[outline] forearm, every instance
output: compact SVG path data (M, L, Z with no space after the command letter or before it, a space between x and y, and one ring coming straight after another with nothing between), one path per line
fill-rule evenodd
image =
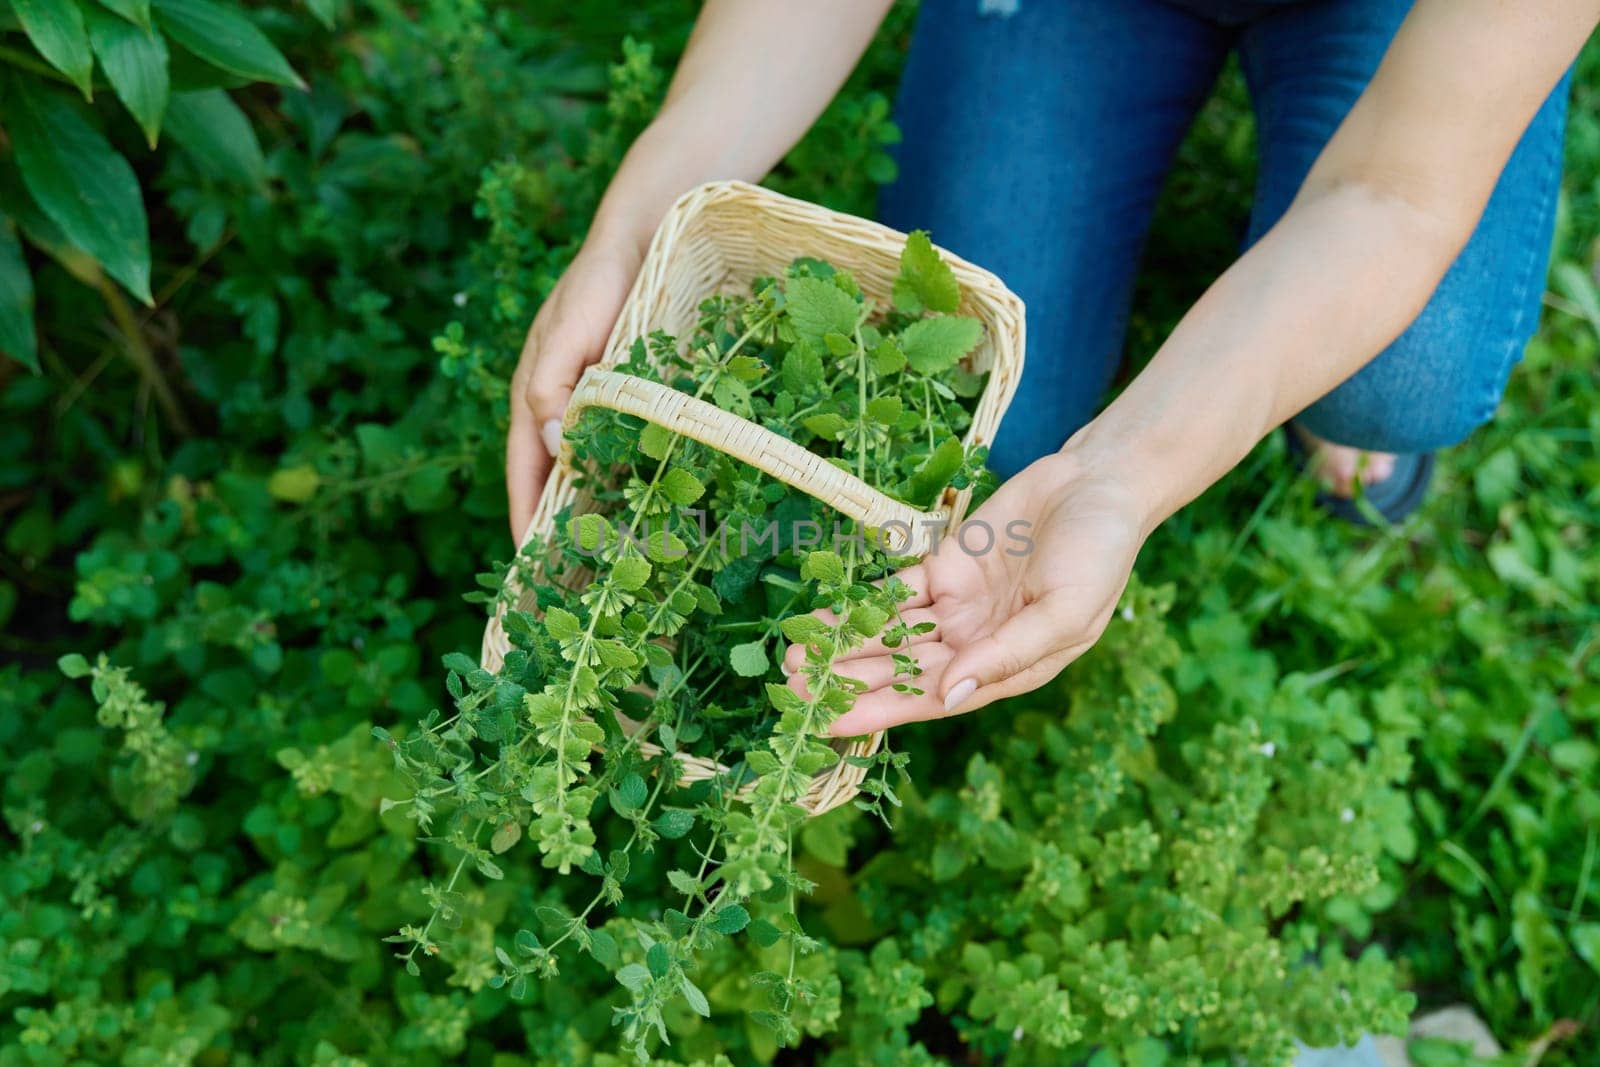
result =
M1459 219L1430 215L1408 201L1359 182L1329 187L1301 200L1200 299L1139 376L1102 415L1073 437L1066 448L1086 466L1133 490L1151 529L1231 469L1263 436L1345 380L1400 334L1418 314L1471 231Z
M615 243L635 247L639 254L665 211L680 194L706 181L733 178L755 181L763 177L803 135L837 92L868 45L892 0L707 0L658 116L634 143L604 197L592 228Z

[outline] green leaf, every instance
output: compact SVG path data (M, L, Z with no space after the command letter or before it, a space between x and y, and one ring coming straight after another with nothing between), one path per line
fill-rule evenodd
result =
M675 891L686 896L692 897L700 891L700 882L696 877L681 869L675 869L667 872L667 881Z
M665 496L680 507L692 504L704 494L705 488L701 482L685 470L678 468L672 468L662 477L661 490Z
M802 424L813 433L825 440L836 440L851 424L841 415L834 412L826 412L807 417L802 420Z
M309 464L301 464L293 467L282 468L274 472L268 479L267 488L269 495L276 499L291 503L304 504L314 497L320 487L320 475L316 468Z
M652 824L657 833L665 839L675 840L684 837L694 825L694 814L690 810L673 808L664 810Z
M787 617L780 624L780 629L790 641L799 644L818 644L832 633L829 626L814 615L806 614Z
M584 631L578 617L563 608L552 606L546 611L545 622L547 631L552 637L563 641L578 638Z
M490 840L490 849L498 855L505 852L515 845L522 835L522 829L519 823L508 821L501 824L495 831Z
M820 390L824 382L824 370L820 356L814 350L803 346L791 347L784 357L781 367L781 376L784 388L798 397Z
M887 395L873 398L867 405L867 415L873 421L886 426L891 426L898 422L904 410L901 397L893 395Z
M1570 932L1570 939L1578 956L1586 962L1596 973L1600 975L1600 923L1584 923L1574 925Z
M650 971L643 965L636 963L631 963L618 970L615 976L618 982L631 992L636 993L640 992L651 979Z
M589 931L588 936L588 950L596 962L608 969L615 966L619 959L619 951L615 939L605 930L597 928Z
M115 92L139 125L149 146L155 148L168 100L168 54L164 39L159 35L96 8L88 8L85 13L91 45Z
M0 215L0 351L37 373L40 369L37 358L37 342L33 317L34 293L31 273L26 263L16 230L9 218Z
M742 906L736 903L732 903L719 908L710 923L711 927L721 933L731 935L743 930L750 922L749 912Z
M613 804L622 812L636 811L646 803L649 793L647 784L641 776L635 773L629 773L612 793Z
M652 570L650 562L638 555L628 555L615 560L611 566L611 578L618 588L630 592L636 591L644 586L650 577Z
M900 335L900 342L910 366L922 374L937 374L952 368L979 343L984 329L978 320L962 316L941 316L911 323Z
M769 668L769 662L762 639L733 646L730 652L730 664L735 673L742 677L760 677L766 674Z
M92 98L92 80L93 56L81 9L76 0L11 0L11 6L28 38L45 60L68 77L86 98Z
M744 760L754 774L761 775L771 774L779 769L780 765L778 758L771 752L763 749L754 749L747 752Z
M778 927L764 919L756 919L749 924L748 931L748 936L758 947L769 948L776 944L782 937L782 932Z
M786 292L788 317L798 336L818 351L825 351L824 337L830 333L851 334L855 329L860 307L855 300L830 281L813 278L794 278L787 283Z
M99 0L100 6L145 29L151 28L150 9L150 0Z
M92 673L92 669L86 658L82 655L77 653L72 653L61 656L57 661L58 668L64 676L70 679L77 679L85 677Z
M665 945L657 943L650 946L646 954L646 961L650 975L656 978L664 978L670 969L671 957Z
M72 243L94 257L109 274L147 304L151 304L148 224L138 182L132 168L62 95L17 78L5 119L25 186L44 213Z
M927 232L919 230L909 234L900 260L900 271L893 289L893 299L897 308L909 314L918 314L925 310L947 313L955 312L959 305L959 285L950 267L944 262L932 244Z
M915 506L925 506L931 503L956 474L961 470L964 458L964 450L958 438L948 436L935 450L911 478L907 495Z
M815 550L807 554L801 566L801 574L803 578L814 579L824 583L834 584L843 580L844 574L843 562L838 554L830 550Z
M686 1001L694 1012L701 1017L710 1017L710 1007L705 994L686 975L682 979L681 988Z
M648 423L641 432L639 448L647 456L658 461L665 460L675 435L670 431L655 423Z
M336 22L337 6L336 0L307 0L307 6L311 13L326 30L334 30Z
M241 109L222 88L174 94L171 100L166 121L167 131L195 160L202 170L214 178L250 187L258 187L265 182L265 168L262 150L253 128Z
M246 78L305 88L305 84L270 40L237 8L210 0L155 0L154 5L159 20L167 35L191 53L219 69Z

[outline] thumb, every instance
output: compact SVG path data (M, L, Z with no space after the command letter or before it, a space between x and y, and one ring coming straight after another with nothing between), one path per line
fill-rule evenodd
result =
M1040 600L1007 618L989 634L970 643L957 652L941 674L939 692L948 713L971 710L1001 698L1036 688L1051 678L1075 655L1092 642L1081 642L1059 600L1053 597Z

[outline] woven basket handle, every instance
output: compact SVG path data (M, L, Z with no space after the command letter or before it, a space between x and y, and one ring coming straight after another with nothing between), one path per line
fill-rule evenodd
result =
M947 519L943 511L924 512L894 499L791 440L697 398L637 376L591 367L580 378L564 416L564 428L571 429L584 408L595 406L631 414L748 463L784 483L801 490L863 525L880 530L886 547L894 554L922 556L933 547ZM563 440L561 459L571 463L571 445Z

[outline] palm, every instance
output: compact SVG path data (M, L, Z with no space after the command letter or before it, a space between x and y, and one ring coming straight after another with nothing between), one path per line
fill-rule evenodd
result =
M965 536L949 535L936 553L900 575L916 594L901 607L906 623L934 622L936 628L907 647L891 651L875 640L838 662L837 670L868 685L851 712L839 720L834 732L849 735L949 714L944 699L968 676L979 681L952 704L963 711L1043 685L1099 637L1126 582L1143 535L1118 490L1063 467L1057 456L1034 465L1007 483L969 519ZM907 678L897 673L891 652L911 652L923 672L915 681L922 694L897 692L892 685Z

